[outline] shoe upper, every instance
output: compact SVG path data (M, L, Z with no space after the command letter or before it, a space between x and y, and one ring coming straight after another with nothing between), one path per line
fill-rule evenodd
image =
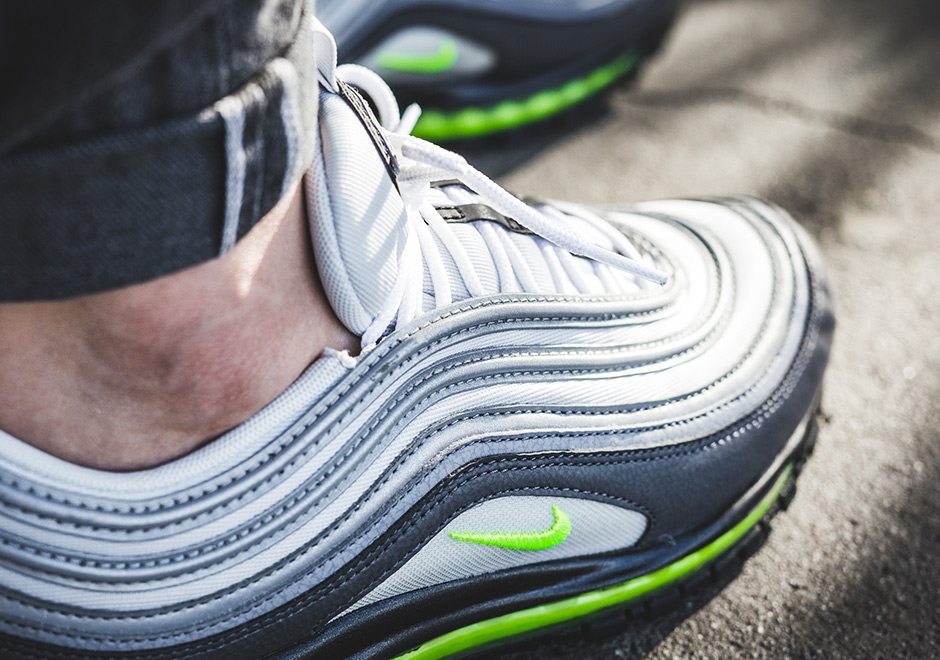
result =
M468 584L529 566L616 553L653 551L711 523L766 472L805 419L817 396L834 324L817 257L807 238L782 211L752 199L662 201L611 211L523 200L498 190L461 160L378 126L337 81L327 52L321 100L320 145L306 183L313 239L324 288L342 322L365 337L361 356L328 351L288 391L246 423L189 456L152 470L117 474L72 466L0 433L0 628L0 647L19 652L33 643L39 655L54 647L112 653L254 654L286 646L443 584ZM514 539L505 547L473 541L498 531Z

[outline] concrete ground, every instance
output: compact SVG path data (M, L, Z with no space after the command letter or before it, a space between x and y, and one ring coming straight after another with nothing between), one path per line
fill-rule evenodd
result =
M940 657L940 3L935 0L704 0L688 3L664 48L632 87L616 90L611 98L532 135L469 150L469 157L518 192L597 203L732 192L758 194L787 207L817 237L828 260L839 322L824 404L828 417L791 509L777 517L769 540L727 589L699 610L687 608L669 621L597 642L546 642L516 658L575 657L725 658L730 657Z

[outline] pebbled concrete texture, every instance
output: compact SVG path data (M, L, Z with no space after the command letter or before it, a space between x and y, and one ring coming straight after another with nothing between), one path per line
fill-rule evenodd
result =
M516 191L601 204L661 197L739 192L763 196L789 209L817 237L829 266L839 323L824 402L827 418L790 510L775 518L771 537L728 587L699 609L685 605L675 617L596 642L548 641L509 657L657 658L802 657L847 658L940 657L940 4L935 0L705 0L687 3L665 47L631 86L618 89L607 99L529 135L466 149L469 158Z

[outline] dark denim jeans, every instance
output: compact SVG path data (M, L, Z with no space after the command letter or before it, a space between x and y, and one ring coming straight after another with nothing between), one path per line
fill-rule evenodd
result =
M309 23L313 10L306 0L102 0L93 2L12 0L0 4L0 301L57 299L142 282L213 258L226 251L273 207L310 161L315 137L317 85Z

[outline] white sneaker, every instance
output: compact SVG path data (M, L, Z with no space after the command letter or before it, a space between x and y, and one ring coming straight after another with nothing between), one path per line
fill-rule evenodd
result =
M359 68L335 68L335 50L322 38L320 145L306 182L314 247L325 290L340 320L364 338L361 356L329 351L275 402L221 439L171 464L136 473L108 473L67 464L0 432L0 649L5 657L260 657L441 657L523 634L649 603L663 603L681 583L717 575L763 527L763 521L792 495L792 481L814 439L814 416L834 323L816 254L803 233L779 210L751 199L665 201L605 212L555 202L526 202L504 191L456 155L405 134L416 112L399 119L392 96L375 76ZM371 95L386 128L371 120L352 83Z

